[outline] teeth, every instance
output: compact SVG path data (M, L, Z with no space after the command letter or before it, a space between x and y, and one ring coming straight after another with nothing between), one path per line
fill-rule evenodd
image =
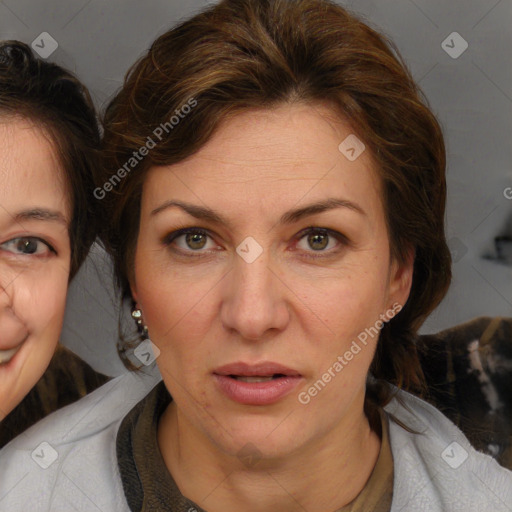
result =
M17 348L6 350L0 350L0 364L3 364L9 362L19 349L21 347L15 347Z
M262 376L232 376L237 380L238 380L250 383L259 382L264 382L268 381L273 380L273 376L264 377Z

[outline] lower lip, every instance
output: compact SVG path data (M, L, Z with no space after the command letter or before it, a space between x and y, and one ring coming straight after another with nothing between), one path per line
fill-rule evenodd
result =
M228 376L214 374L217 383L222 391L232 400L241 404L248 405L267 405L275 403L284 397L297 387L302 379L302 376L291 376L281 377L263 382L255 382L251 383L235 379Z

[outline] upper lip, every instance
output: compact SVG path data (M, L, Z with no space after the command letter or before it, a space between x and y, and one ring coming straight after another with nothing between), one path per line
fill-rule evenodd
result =
M240 362L231 363L218 368L212 373L219 375L223 375L248 376L246 377L255 376L272 376L276 374L280 374L288 376L300 376L301 374L295 370L274 362L263 361L258 363L252 364Z
M15 349L19 349L27 339L29 335L28 333L27 333L20 342L19 342L15 345L11 345L7 347L2 347L0 342L0 350L3 351L7 351Z

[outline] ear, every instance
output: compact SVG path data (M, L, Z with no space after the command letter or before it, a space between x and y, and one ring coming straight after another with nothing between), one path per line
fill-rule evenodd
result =
M404 306L408 299L412 285L415 256L415 251L412 247L407 251L407 255L402 263L393 258L390 265L389 284L389 298L390 304L398 303L402 306Z

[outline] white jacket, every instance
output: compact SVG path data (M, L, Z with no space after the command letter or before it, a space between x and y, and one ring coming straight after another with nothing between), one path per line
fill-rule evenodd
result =
M122 419L159 381L161 377L126 374L111 381L76 403L66 407L47 417L3 448L0 452L0 512L70 512L76 510L82 512L129 512L118 469L116 454L116 435ZM396 398L385 407L386 412L421 434L409 433L393 421L389 421L389 434L394 463L394 482L392 512L512 512L512 473L498 465L492 458L474 450L461 432L440 412L431 405L401 390L398 394L406 408Z

